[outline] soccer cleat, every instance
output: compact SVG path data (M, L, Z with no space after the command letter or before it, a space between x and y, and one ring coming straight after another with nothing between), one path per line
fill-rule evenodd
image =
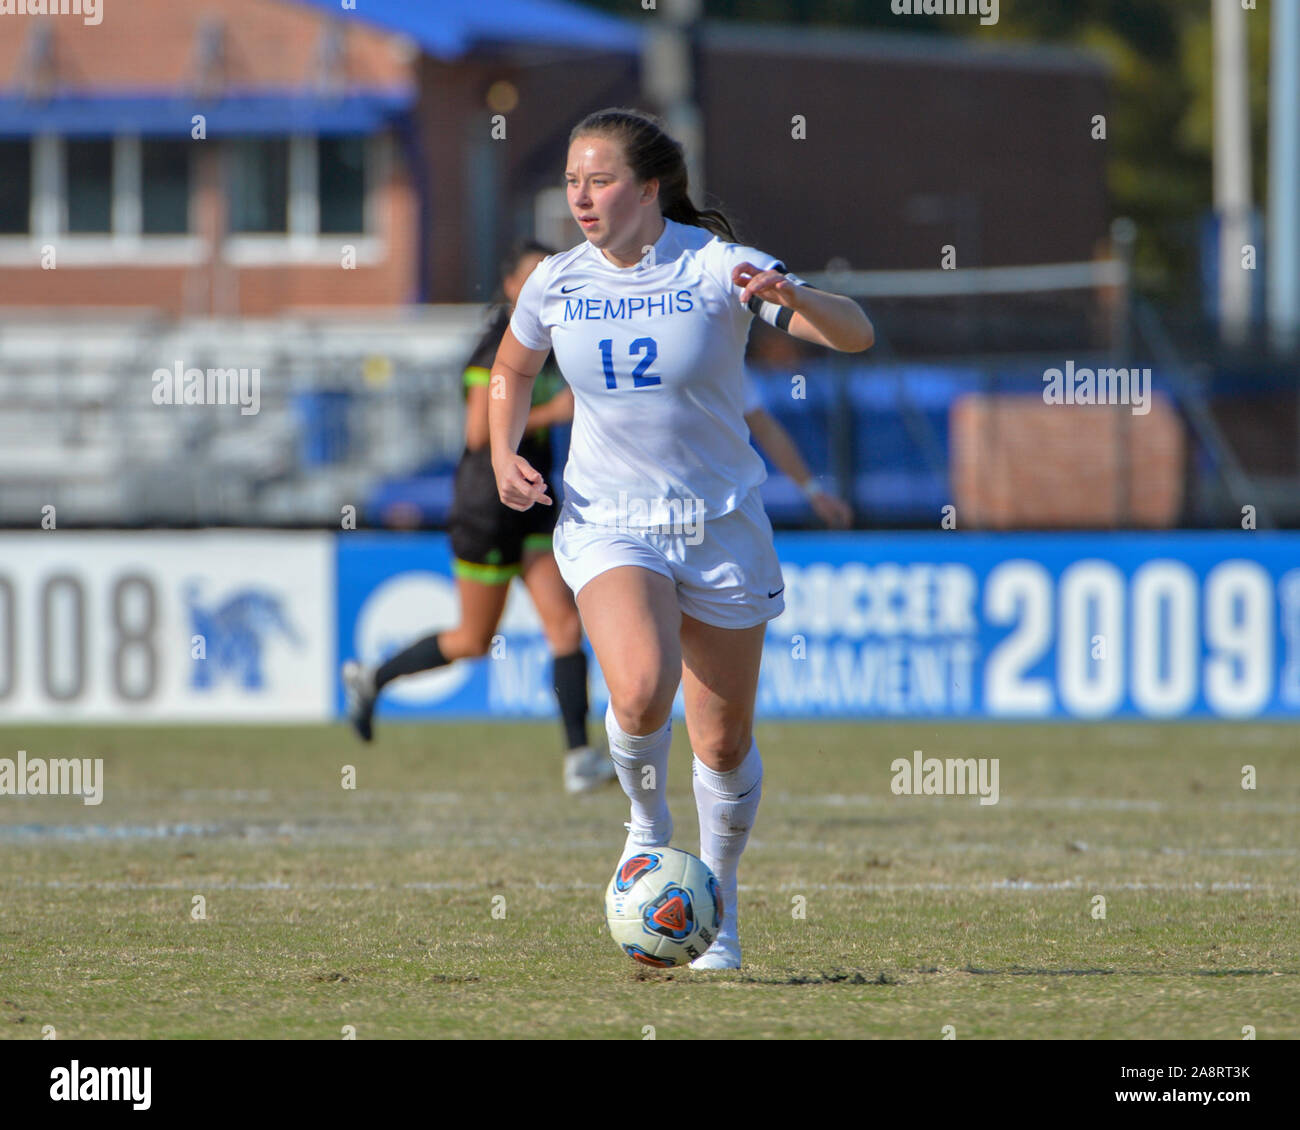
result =
M673 833L673 823L670 815L666 825L658 829L651 827L634 827L632 823L625 822L624 827L629 831L619 862L619 868L641 850L668 847Z
M376 698L374 682L374 668L365 666L353 659L343 664L342 675L349 719L361 740L371 742L374 735L372 721Z
M741 965L741 953L738 937L721 934L705 953L690 963L690 968L696 970L712 970L739 969Z
M741 965L741 950L738 938L736 905L736 894L733 889L728 898L728 892L719 892L723 905L723 914L716 939L706 952L690 963L690 968L698 970L713 970L738 969Z
M570 750L565 756L564 771L564 785L566 792L572 795L591 791L617 778L617 769L606 751L586 746Z

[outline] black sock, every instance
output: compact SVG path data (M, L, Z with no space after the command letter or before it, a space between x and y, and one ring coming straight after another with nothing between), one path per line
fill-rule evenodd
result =
M558 702L566 735L567 747L571 750L588 744L586 723L589 706L587 681L588 677L588 663L585 651L580 649L569 655L555 657L553 663L553 685Z
M379 666L375 676L375 686L376 692L389 682L398 677L440 667L452 662L442 655L438 642L438 637L436 633L418 641Z

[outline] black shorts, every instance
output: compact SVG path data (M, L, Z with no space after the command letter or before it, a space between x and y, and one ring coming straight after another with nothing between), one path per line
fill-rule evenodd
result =
M453 572L456 576L489 584L504 584L520 573L524 550L551 548L557 505L535 504L526 511L516 511L501 503L491 460L490 447L464 452L456 471L453 502L447 520L453 555ZM519 451L549 484L551 472L548 440L544 445L526 441Z

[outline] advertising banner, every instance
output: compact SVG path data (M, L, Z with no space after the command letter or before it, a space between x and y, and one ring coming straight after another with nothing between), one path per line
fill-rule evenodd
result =
M784 573L786 611L769 623L758 696L760 718L1300 719L1300 535L1257 532L993 535L948 533L779 533L776 542ZM0 536L0 715L12 721L323 721L344 716L339 659L379 662L414 640L458 623L459 600L447 538L440 534L197 532L106 534L51 531ZM380 718L552 718L551 655L529 595L517 579L487 656L393 682L381 698ZM607 696L598 666L591 664L592 717L601 718Z
M786 582L786 612L769 624L757 711L763 717L1066 719L1300 718L1300 536L1257 532L996 535L945 533L777 534L776 543ZM458 605L445 536L353 534L339 537L339 652L375 661L424 634L455 624ZM490 656L391 684L381 712L391 716L548 717L556 711L549 683L549 652L528 596L517 580ZM593 664L593 711L603 711L605 691Z
M117 534L48 531L0 536L0 716L12 721L321 720L333 709L335 620L334 545L332 535L222 531Z

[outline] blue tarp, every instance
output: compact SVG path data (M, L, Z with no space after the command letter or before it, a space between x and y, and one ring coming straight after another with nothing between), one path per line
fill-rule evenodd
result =
M296 0L341 19L362 21L412 37L427 54L446 60L459 59L481 46L503 45L573 46L605 51L634 53L640 50L643 32L638 25L566 0L488 0L479 4L462 0L356 0L356 10L342 9L339 0Z
M297 91L252 91L225 93L219 97L202 97L173 90L129 93L65 92L44 100L32 100L20 95L0 95L0 137L25 137L45 132L68 136L105 137L120 133L138 133L151 136L191 136L196 114L205 116L207 136L304 133L319 134L361 134L375 132L409 109L415 96L412 92L371 89L334 95Z

